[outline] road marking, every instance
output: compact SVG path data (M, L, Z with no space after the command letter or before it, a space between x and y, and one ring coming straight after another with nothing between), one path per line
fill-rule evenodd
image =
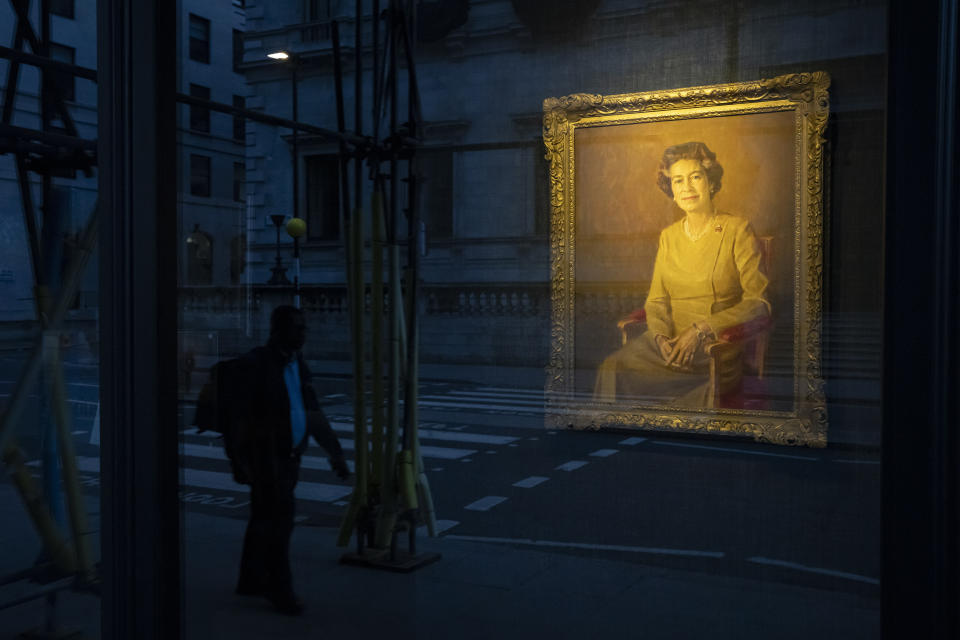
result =
M443 395L423 395L418 398L419 401L444 401L451 402L456 401L472 403L484 401L492 402L494 404L507 404L512 407L542 407L544 403L541 395L540 400L531 399L529 400L512 397L494 396L483 394L472 395L464 397L457 393L451 393Z
M724 552L632 546L550 541L516 538L488 537L449 534L446 538L468 541L514 544L561 548L567 548L640 553L662 555L721 558L725 557Z
M549 480L548 477L535 476L531 476L517 482L511 485L515 487L526 488L532 488Z
M701 445L666 441L652 440L650 444L669 446L702 449L719 451L731 453L742 453L752 455L793 459L809 461L819 461L818 457L763 452L746 449Z
M501 496L487 496L465 506L463 509L475 511L487 511L493 507L506 501L509 498Z
M422 456L426 457L446 459L460 459L473 454L477 453L477 450L452 448L453 447L445 447L425 446L421 445L419 449ZM340 438L339 440L344 450L354 450L355 444L354 439Z
M497 453L497 451L493 450L489 450L484 452L486 453L484 454L493 455Z
M472 462L472 459L470 458L462 458L460 461L465 463Z
M520 439L516 437L482 434L458 432L452 433L427 429L419 429L418 433L422 438L449 441L499 445L508 444Z
M73 436L74 435L82 435L87 433L87 431L83 430L75 430L71 432Z
M423 407L431 407L439 409L475 409L498 410L507 410L511 411L515 410L526 413L538 413L542 412L542 406L525 408L514 405L490 404L464 403L437 401L420 401L419 405Z
M766 565L788 568L806 572L842 578L865 583L879 585L880 581L875 578L852 573L816 567L812 567L791 562L761 557L752 557L747 559L750 562Z
M218 445L204 445L200 444L184 443L182 446L182 452L183 456L226 461L228 460L224 449ZM303 456L301 459L301 467L307 469L328 471L332 470L329 460L323 457L309 456ZM354 460L347 460L348 468L354 472Z
M489 393L513 395L542 396L544 395L544 389L532 389L493 387L477 387L472 390L454 391L457 393Z
M843 459L837 459L833 461L838 463L855 464L867 464L878 465L882 462L875 460L865 460Z
M626 439L619 442L618 444L626 446L631 446L642 443L647 440L647 438L641 437L631 437Z
M194 427L182 431L181 433L184 435L190 435L202 437L207 438L217 438L222 437L220 433L215 431L209 430L200 431L200 428Z
M483 444L500 445L507 444L519 440L518 437L474 433L456 432L451 432L446 430L418 429L418 433L422 439L426 439ZM331 421L331 425L336 431L354 432L354 427L352 422L342 421Z
M246 487L237 483L233 480L232 474L184 468L181 486L185 486L241 492L246 491ZM295 495L299 499L322 502L332 502L352 493L352 488L344 485L334 485L311 482L299 482L296 488ZM100 458L96 457L76 456L77 471L100 473Z
M619 451L616 449L600 449L589 454L590 456L599 457L608 457L614 455Z
M538 441L540 439L537 437L529 437L528 440L534 441Z
M435 524L435 534L438 535L453 528L459 524L459 521L447 520L437 520ZM420 525L417 530L421 535L427 535L428 530L426 525Z
M580 468L587 465L589 463L586 461L575 460L567 462L555 467L555 470L572 471Z

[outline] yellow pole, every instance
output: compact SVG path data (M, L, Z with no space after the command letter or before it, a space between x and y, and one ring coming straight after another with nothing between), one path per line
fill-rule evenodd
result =
M383 349L382 341L383 307L383 252L382 239L384 235L381 190L377 184L372 197L372 221L371 242L372 246L371 285L371 354L372 364L371 368L372 386L371 447L371 471L370 484L372 493L379 495L379 488L382 482L383 440L384 415L383 406L384 395L382 371Z
M67 409L67 397L61 361L58 348L52 355L52 361L48 364L51 375L51 388L56 420L58 441L62 466L62 478L66 496L66 500L73 537L77 568L83 580L89 582L95 578L87 537L89 533L85 506L81 489L73 442L70 415Z
M384 442L385 447L382 476L382 495L381 506L376 527L376 546L382 548L389 546L396 521L398 505L397 484L397 453L399 442L399 380L401 354L400 349L402 306L399 282L399 252L395 240L388 248L390 282L389 297L390 326L389 357L389 392L387 410L387 427Z
M363 358L364 357L363 338L364 286L362 263L362 233L361 210L355 209L348 228L348 258L347 269L348 305L351 321L352 355L354 370L354 403L355 477L354 488L349 506L341 523L337 542L337 546L346 546L354 530L358 516L368 507L368 485L369 465L367 432L364 411L365 394Z
M76 567L74 551L62 535L52 516L36 483L25 465L22 452L10 442L3 454L3 461L10 471L11 477L42 541L48 557L53 564L65 573L71 574L76 571Z

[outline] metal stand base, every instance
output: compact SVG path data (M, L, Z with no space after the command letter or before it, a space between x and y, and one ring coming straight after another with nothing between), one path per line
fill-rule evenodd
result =
M401 573L408 573L426 566L441 559L441 554L432 552L413 555L399 550L394 555L392 560L390 550L380 550L367 548L363 554L353 553L345 553L340 558L340 563L350 565Z

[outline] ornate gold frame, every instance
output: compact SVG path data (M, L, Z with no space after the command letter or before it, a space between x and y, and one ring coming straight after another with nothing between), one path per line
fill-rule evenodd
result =
M548 366L546 421L548 426L577 428L630 427L650 430L752 436L756 441L786 445L826 446L827 439L827 416L821 369L823 202L823 136L829 112L829 76L823 72L786 75L761 81L618 95L577 94L544 100L543 136L549 168L551 213L551 272L552 322L550 358ZM576 239L576 198L574 190L574 133L578 127L766 112L791 111L795 112L797 185L802 185L795 194L794 309L794 403L792 411L750 411L727 409L698 410L657 407L612 410L611 405L574 401L574 322Z

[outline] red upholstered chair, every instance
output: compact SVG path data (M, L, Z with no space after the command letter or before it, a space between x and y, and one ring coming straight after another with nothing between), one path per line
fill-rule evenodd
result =
M753 321L734 326L722 331L715 342L707 346L706 351L710 357L709 376L710 390L708 407L713 408L743 408L742 390L744 374L751 375L762 381L765 375L765 363L773 322L768 316ZM623 345L646 324L645 309L638 309L617 323ZM769 276L772 256L772 236L758 237L761 254L761 269Z

